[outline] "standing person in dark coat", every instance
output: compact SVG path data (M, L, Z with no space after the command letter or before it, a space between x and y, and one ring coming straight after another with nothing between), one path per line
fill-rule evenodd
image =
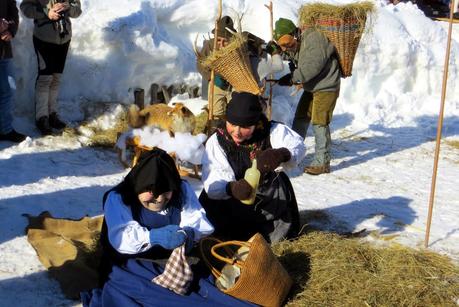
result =
M305 151L303 140L299 135L286 126L280 123L269 121L262 112L260 97L249 93L243 93L233 92L231 102L228 106L226 122L206 141L206 149L202 162L202 177L204 188L199 198L207 213L207 216L215 228L215 235L225 239L247 240L257 232L261 233L268 242L276 242L284 238L290 238L296 236L299 230L299 216L295 195L290 181L286 173L275 171L280 166L295 166L303 158ZM260 183L254 205L244 205L241 201L249 198L253 189L244 178L244 172L252 165L253 158L257 158L257 166L261 174Z
M341 73L337 54L334 45L321 33L313 28L307 28L301 33L291 20L281 18L275 22L274 38L283 51L290 55L293 65L290 73L282 77L279 81L279 85L289 86L295 83L301 84L304 91L299 101L295 114L292 128L304 138L310 123L312 123L315 140L315 154L312 163L305 168L305 172L312 175L317 175L330 172L331 148L331 138L329 125L332 119L333 111L339 94Z
M0 140L12 141L17 143L23 141L27 136L17 132L13 129L12 122L13 122L12 111L13 92L9 82L9 78L12 74L12 59L13 55L11 41L17 32L19 20L18 15L18 11L15 0L2 0L0 3Z
M35 86L35 110L36 126L43 135L48 135L52 133L52 128L57 129L63 129L67 125L58 117L58 104L57 99L60 84L72 35L72 24L70 18L77 18L82 14L80 0L23 0L20 5L20 9L26 17L34 19L34 25L33 42L37 58L38 70L38 74Z

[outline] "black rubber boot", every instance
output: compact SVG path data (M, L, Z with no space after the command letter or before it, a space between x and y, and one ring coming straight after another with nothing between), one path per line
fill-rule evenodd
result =
M54 112L50 114L49 119L49 126L55 129L62 129L66 128L66 124L60 120L56 112Z
M41 116L36 122L36 126L40 132L43 136L50 135L52 134L52 130L49 124L49 120L47 116Z

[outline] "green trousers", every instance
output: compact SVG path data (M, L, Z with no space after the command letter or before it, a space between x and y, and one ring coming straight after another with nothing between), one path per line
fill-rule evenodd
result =
M330 149L331 145L331 138L329 126L332 119L333 111L335 107L337 99L339 95L339 91L327 92L317 92L313 93L304 91L301 97L296 110L292 128L305 139L310 122L312 122L315 141L315 155L311 165L314 166L329 164L331 159Z

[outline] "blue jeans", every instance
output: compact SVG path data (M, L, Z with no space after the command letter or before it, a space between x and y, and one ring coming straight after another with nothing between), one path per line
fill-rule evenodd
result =
M7 77L11 75L11 59L4 59L0 61L0 134L6 134L12 131L12 123L13 119L12 114L12 106L13 92L11 88Z

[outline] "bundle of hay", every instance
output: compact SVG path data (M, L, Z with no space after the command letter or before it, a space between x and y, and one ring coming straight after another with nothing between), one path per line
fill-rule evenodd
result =
M241 34L236 33L228 45L220 49L214 51L207 57L203 57L198 54L197 53L198 59L204 66L214 70L216 74L220 75L233 86L234 90L240 92L248 92L257 95L262 92L254 76L250 63L247 47L247 41Z
M361 36L365 29L367 15L375 12L374 3L365 1L367 2L360 2L344 5L334 5L320 2L303 5L300 9L299 16L299 20L300 28L304 29L308 27L314 27L325 35L335 46L337 50L342 71L343 77L347 77L352 75L352 66Z
M316 232L311 232L294 241L284 241L277 244L273 247L274 251L280 258L281 262L294 280L294 285L286 306L456 306L459 299L459 267L453 264L449 258L426 250L417 250L401 246L396 244L375 246L358 238L349 238L330 233Z

